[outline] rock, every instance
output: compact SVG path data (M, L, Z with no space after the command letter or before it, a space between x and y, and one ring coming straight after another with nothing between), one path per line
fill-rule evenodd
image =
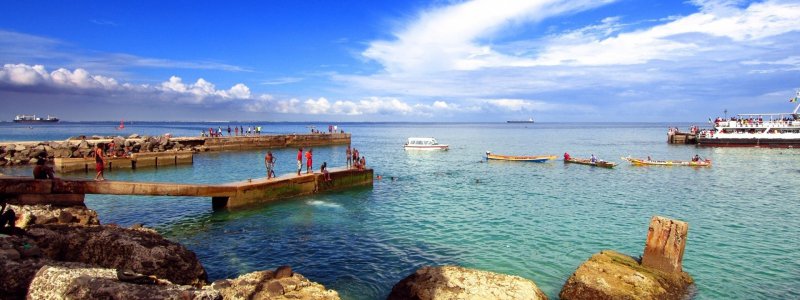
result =
M116 270L105 268L74 268L54 266L43 266L35 275L32 281L27 295L28 299L160 299L180 299L211 300L222 299L219 292L209 289L200 289L189 286L174 285L167 282L163 284L139 284L123 282L118 279Z
M39 159L35 158L31 158L29 161L30 164L35 164L37 163Z
M27 149L25 145L20 144L16 144L13 148L12 150L17 151L23 151Z
M0 258L4 259L5 260L19 260L21 257L20 252L15 249L0 249Z
M62 144L58 142L57 142L52 141L47 144L51 149L58 149L62 148Z
M114 226L81 226L52 224L50 225L34 225L28 228L28 236L40 246L44 256L65 261L78 262L106 268L123 269L129 269L138 273L155 275L160 278L164 278L178 284L187 285L200 285L207 282L207 274L197 259L195 254L181 245L165 239L150 229L138 230L121 228Z
M60 223L64 224L73 223L84 225L99 225L99 220L96 211L89 209L84 206L63 207L59 207L51 205L8 205L14 211L17 216L16 227L24 228L36 224L51 224Z
M228 279L215 281L211 286L212 289L220 292L223 298L227 300L232 299L240 300L251 299L340 299L338 292L326 289L323 285L310 281L299 274L295 273L288 277L276 278L276 272L270 271L257 271L240 276L235 279Z
M128 136L128 139L136 139L140 138L140 135L136 134L132 134Z
M387 299L418 299L422 300L433 299L547 299L546 295L539 289L533 281L516 276L500 274L491 272L471 269L455 266L439 266L435 267L425 266L415 272L394 285L393 289Z
M292 277L293 273L290 266L281 266L276 269L275 274L275 278L278 279Z
M88 142L84 140L79 143L78 148L80 150L89 149L91 148L88 143Z
M638 261L631 257L611 250L606 250L592 256L589 260L583 263L569 278L563 287L559 295L560 299L568 300L573 299L684 299L693 283L692 277L685 272L675 273L667 273L642 266Z
M5 257L0 259L0 299L24 299L32 279L38 269L47 264L72 265L78 265L80 264L56 262L50 259L36 256L27 256L21 255L18 249L31 249L36 245L33 241L26 237L22 236L5 236L0 238L0 257Z

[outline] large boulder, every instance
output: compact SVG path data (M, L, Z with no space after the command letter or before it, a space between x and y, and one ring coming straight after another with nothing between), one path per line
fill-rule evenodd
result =
M28 234L41 248L44 256L63 261L79 262L105 268L124 269L129 269L139 273L151 275L166 279L176 284L189 285L201 285L207 283L207 274L194 253L183 246L165 239L153 230L144 228L134 229L127 229L109 225L103 226L54 225L34 225L28 228Z
M37 271L44 265L51 265L72 266L76 267L85 265L78 263L58 262L46 257L42 257L41 252L35 242L28 238L23 236L14 236L0 235L0 299L24 299L29 286Z
M288 266L279 267L276 271L259 271L246 274L240 276L235 279L228 279L215 281L210 288L220 292L224 299L229 300L274 299L327 299L334 300L340 298L336 291L326 289L323 285L310 281L301 275L293 272Z
M219 292L209 289L200 289L185 285L176 285L162 281L157 284L139 284L120 281L117 275L117 270L104 268L74 268L54 266L44 266L36 274L32 281L27 295L28 299L117 299L121 300L132 299L173 299L213 300L222 299Z
M693 280L691 276L685 272L668 273L642 266L639 261L629 256L610 250L605 250L594 255L580 266L569 278L560 292L559 297L564 300L575 299L684 299L691 290Z
M438 299L547 299L546 295L541 291L533 281L516 276L507 275L455 266L439 266L435 267L425 266L394 285L388 299L417 299L421 300Z

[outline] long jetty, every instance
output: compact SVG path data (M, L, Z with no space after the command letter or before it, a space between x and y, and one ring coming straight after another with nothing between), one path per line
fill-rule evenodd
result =
M327 181L322 173L316 173L296 175L292 174L270 179L262 178L216 185L117 181L108 180L104 181L62 179L38 180L27 177L0 176L0 196L9 199L9 203L30 205L35 204L49 204L63 206L84 205L85 194L167 196L210 197L214 210L240 208L256 204L272 202L276 200L356 187L371 187L373 183L373 169L332 168L329 173L331 180Z

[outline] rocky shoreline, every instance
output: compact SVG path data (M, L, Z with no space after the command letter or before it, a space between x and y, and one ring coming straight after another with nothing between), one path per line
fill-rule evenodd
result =
M110 153L128 153L178 151L192 151L196 152L203 151L202 143L194 142L183 142L164 136L141 136L137 134L133 134L127 137L111 136L73 137L63 141L27 142L8 143L0 146L0 166L35 164L42 156L49 159L58 158L81 158L89 155L95 144L102 143L109 145L113 141L114 149L106 149Z
M209 283L205 269L192 251L177 243L165 239L154 230L138 226L124 228L113 225L100 225L96 212L85 207L60 207L49 205L12 205L18 214L17 229L13 235L0 235L0 299L339 299L339 294L292 271L288 266L248 273L233 279L224 279ZM560 299L683 299L692 294L693 280L686 272L667 272L643 265L639 259L605 249L584 262L567 280L559 295ZM549 299L531 279L456 266L424 266L395 284L388 299Z
M5 166L34 164L43 157L48 159L63 158L86 158L90 153L95 144L103 143L107 155L126 156L130 154L138 153L185 152L197 152L256 149L337 145L343 145L350 144L351 135L347 133L327 133L295 134L284 134L211 137L190 136L186 137L173 137L169 135L157 136L141 136L137 134L132 134L127 137L119 136L87 136L73 137L63 141L21 142L0 142L0 167Z

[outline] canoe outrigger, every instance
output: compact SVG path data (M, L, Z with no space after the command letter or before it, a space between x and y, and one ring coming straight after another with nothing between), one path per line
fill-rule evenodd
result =
M565 158L563 163L572 163L599 167L608 168L612 168L616 166L616 163L599 160L594 162L591 161L591 159L571 158Z
M537 162L541 163L550 160L556 159L556 155L550 155L528 156L514 156L493 154L492 155L490 151L486 151L486 160L497 160L516 161L520 161Z
M647 159L643 159L627 157L623 157L621 158L630 162L634 165L652 165L675 166L683 166L702 167L711 166L711 160L686 161L660 161Z

